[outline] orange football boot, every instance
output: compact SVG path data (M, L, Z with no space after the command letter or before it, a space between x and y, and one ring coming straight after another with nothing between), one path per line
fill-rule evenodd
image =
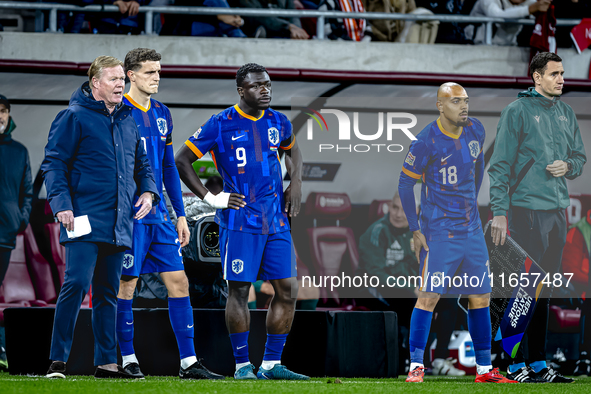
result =
M413 370L409 371L408 376L406 380L406 382L423 382L424 373L425 369L424 367L417 367Z
M484 374L477 374L475 381L477 383L518 383L517 381L511 380L506 378L500 373L498 368L494 368L494 369Z

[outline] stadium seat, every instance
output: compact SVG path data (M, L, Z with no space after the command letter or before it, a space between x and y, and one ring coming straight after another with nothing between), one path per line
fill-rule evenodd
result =
M346 275L353 276L359 265L357 247L352 229L345 227L339 227L339 221L348 217L351 211L351 203L347 194L341 193L310 193L306 201L306 215L314 217L315 227L319 220L325 221L329 219L336 221L336 225L310 228L307 230L308 234L312 258L317 277L332 276L340 276L343 271ZM326 305L329 299L341 309L347 309L348 300L343 300L339 294L339 289L331 290L327 287L320 287L320 300Z
M551 305L550 309L548 325L548 330L557 333L579 333L579 323L581 312L582 311L578 310L564 309L560 307L555 305Z
M65 247L61 245L59 241L60 235L60 223L49 223L45 225L45 230L50 242L51 254L56 269L58 273L59 283L59 289L63 285L65 274ZM91 307L91 288L82 303L82 307L85 308Z
M10 262L2 286L0 286L0 323L3 324L4 318L3 312L5 308L14 307L47 306L47 303L42 300L37 300L34 287L28 272L26 260L24 235L20 233L17 237L15 249L11 252Z
M370 204L369 208L368 219L369 223L371 224L384 216L388 211L388 205L391 200L373 200Z
M29 223L23 234L24 234L25 254L28 268L34 287L37 298L48 303L55 303L57 299L57 294L55 285L53 280L53 276L50 264L41 254L38 247L31 225Z

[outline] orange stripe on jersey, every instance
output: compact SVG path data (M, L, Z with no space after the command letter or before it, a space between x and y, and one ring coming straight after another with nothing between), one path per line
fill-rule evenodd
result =
M143 107L130 97L128 93L124 95L132 105L144 112L145 112L149 111L150 107L151 100L149 101L148 108Z
M186 142L185 140L185 145L190 148L192 152L196 155L199 160L204 154L200 152L200 151L191 141L187 140Z
M219 172L217 165L217 163L213 150L212 150L209 152L211 156L217 171Z
M443 134L453 139L458 139L462 133L463 131L463 126L461 129L459 134L457 135L451 133L444 129L443 124L442 126L440 118L438 118L437 123L440 130Z
M264 109L262 112L260 116L260 117L257 118L247 114L240 109L240 108L237 103L236 105L234 105L235 110L243 117L253 121L257 121L263 117L265 112Z
M280 146L279 147L284 150L288 150L292 148L294 146L295 142L295 138L293 138L293 139L290 144L290 145L286 147Z
M402 171L407 175L412 178L416 179L420 179L421 177L421 175L419 174L417 174L409 170L404 167L402 167Z
M166 144L167 146L172 145L172 142Z

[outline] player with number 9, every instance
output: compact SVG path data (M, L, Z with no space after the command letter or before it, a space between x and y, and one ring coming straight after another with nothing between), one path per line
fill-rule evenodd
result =
M291 372L281 364L281 355L293 320L296 300L291 291L297 289L295 256L291 238L288 216L296 216L300 208L302 158L289 120L285 115L270 108L272 88L269 75L264 67L250 62L238 70L236 80L239 103L210 118L185 144L175 156L182 180L197 195L217 210L216 221L220 226L220 240L224 279L228 281L229 291L226 313L226 321L236 362L235 379L261 379L308 380L307 376ZM267 316L267 340L263 361L256 376L249 360L248 341L250 318L247 305L250 287L257 279L270 280L275 292ZM192 163L202 157L206 151L210 153L224 181L224 191L215 196L204 187L192 167ZM284 193L282 172L278 149L284 150L291 158L291 183Z

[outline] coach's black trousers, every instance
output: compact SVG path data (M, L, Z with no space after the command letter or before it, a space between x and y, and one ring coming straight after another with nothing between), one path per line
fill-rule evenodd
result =
M65 279L61 289L56 306L54 321L50 355L50 360L67 362L72 344L75 326L81 304L92 283L92 325L94 337L94 366L117 363L117 348L116 325L117 297L122 269L125 248L105 243L81 242L70 242L65 244L66 254L66 264ZM79 340L90 341L90 338L80 338Z
M510 235L540 266L545 272L550 274L551 281L554 273L560 272L562 253L566 240L567 229L564 209L544 211L539 211L518 207L511 207L508 214ZM514 361L516 363L524 362L528 363L546 360L546 347L549 303L552 292L551 288L544 287L529 325Z

